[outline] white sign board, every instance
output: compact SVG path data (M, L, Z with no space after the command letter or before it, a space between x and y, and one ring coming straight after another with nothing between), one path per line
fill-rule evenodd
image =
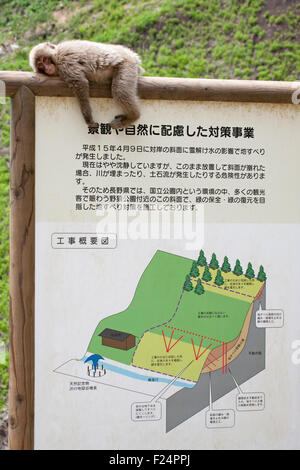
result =
M84 125L75 99L36 97L36 259L35 338L35 449L122 449L299 448L300 418L299 390L300 380L300 332L298 290L300 257L298 246L299 238L300 108L291 104L226 103L143 100L141 120L125 130L110 130L107 124L118 111L109 99L92 99L93 113L100 124L99 133L91 134Z

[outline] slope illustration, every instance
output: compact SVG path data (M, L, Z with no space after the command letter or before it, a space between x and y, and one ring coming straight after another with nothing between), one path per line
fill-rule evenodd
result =
M137 342L148 329L168 321L174 312L178 303L178 299L182 293L183 277L190 268L191 260L182 257L171 255L165 252L157 251L142 275L137 287L131 303L126 310L117 314L108 317L102 320L98 325L95 331L88 347L88 351L110 358L125 364L131 364L134 348L126 351L103 346L99 334L106 328L129 333L135 336Z
M201 249L199 260L195 261L161 251L157 251L141 277L130 305L122 312L103 319L98 325L88 347L88 352L99 355L138 368L175 377L189 363L181 378L196 383L201 373L221 370L223 374L227 371L228 364L236 358L243 349L247 337L254 301L258 299L264 287L266 277L262 265L256 279L250 262L244 276L239 260L237 260L233 272L226 256L221 269L214 253L208 265Z

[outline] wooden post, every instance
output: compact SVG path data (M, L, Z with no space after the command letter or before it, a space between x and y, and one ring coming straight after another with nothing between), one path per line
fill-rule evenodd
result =
M9 355L10 359L9 372L9 448L13 450L21 450L34 449L34 425L33 421L34 415L34 246L35 218L34 193L35 165L35 96L26 86L21 86L12 99L11 108L11 162L10 203L11 207L10 220L10 344Z

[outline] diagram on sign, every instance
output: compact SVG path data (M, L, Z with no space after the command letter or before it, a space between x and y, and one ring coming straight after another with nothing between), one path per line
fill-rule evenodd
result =
M58 367L54 372L97 382L104 385L133 391L144 396L144 401L138 399L133 403L131 416L134 421L162 419L161 400L165 400L166 432L171 430L208 406L207 427L214 427L215 417L212 403L236 388L240 395L239 404L240 409L247 409L250 398L249 394L242 392L240 386L265 368L265 326L281 326L283 312L266 310L266 276L263 265L255 272L250 261L244 270L238 258L232 264L226 255L221 263L214 252L208 260L201 249L198 259L194 260L161 251L156 252L140 278L133 299L126 310L102 319L94 331L85 355L81 360L71 360ZM262 409L265 396L260 392L251 398L252 407ZM226 409L223 417L216 418L229 426L233 425L234 419Z

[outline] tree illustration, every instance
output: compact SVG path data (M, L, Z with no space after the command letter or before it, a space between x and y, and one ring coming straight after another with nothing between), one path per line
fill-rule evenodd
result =
M231 271L231 267L227 256L225 256L224 259L222 266L222 268L221 268L223 272L227 272L226 273Z
M211 266L209 267L213 269L217 269L219 268L219 264L215 253L213 253L212 256L209 266Z
M262 282L266 281L267 278L263 267L261 264L259 271L258 276L257 274L257 279Z
M212 277L210 272L209 269L208 265L206 265L204 271L202 278L202 280L207 282L211 281Z
M197 284L194 291L196 294L200 295L204 294L205 291L200 279L198 279Z
M190 279L190 277L188 274L186 277L185 283L183 289L188 292L192 291L193 289L193 285Z
M245 275L247 278L251 279L255 277L255 275L254 271L252 267L252 265L249 261L248 265Z
M191 271L190 272L190 276L193 277L198 277L199 275L199 270L196 262L194 261L192 265Z
M207 265L206 256L205 258L204 251L202 250L200 250L199 256L197 261L197 265L203 266Z
M243 272L239 259L237 259L236 262L235 267L233 273L238 276L243 274Z
M224 280L220 269L218 269L216 277L214 281L215 284L219 286L224 284Z

